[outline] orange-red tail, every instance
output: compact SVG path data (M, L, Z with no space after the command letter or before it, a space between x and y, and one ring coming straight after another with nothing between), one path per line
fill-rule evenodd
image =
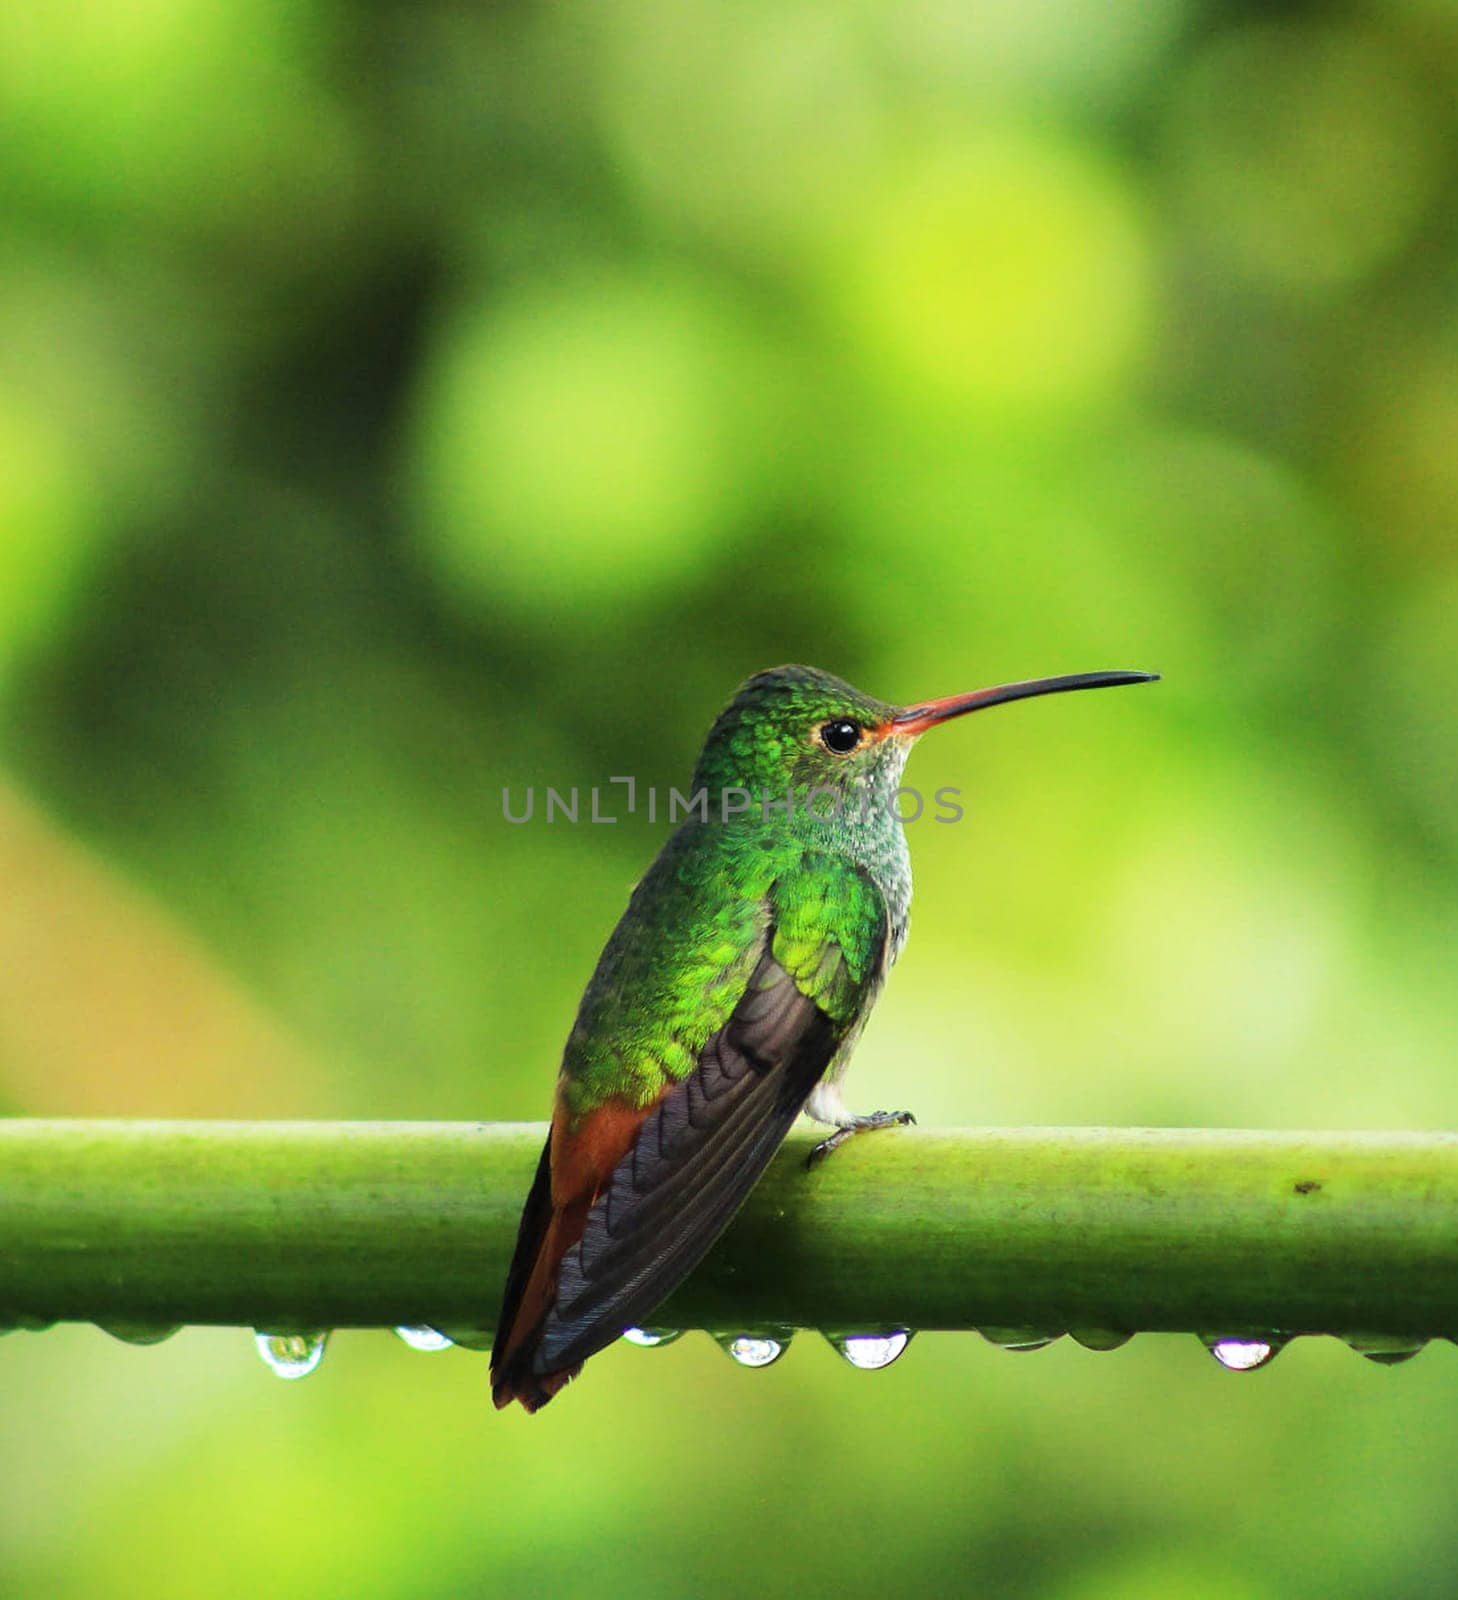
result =
M567 1116L558 1108L524 1210L505 1290L491 1364L493 1401L499 1410L517 1399L529 1413L541 1408L580 1371L580 1364L544 1375L533 1370L542 1327L555 1299L558 1270L563 1257L582 1237L588 1212L631 1143L651 1107L640 1108L613 1101L588 1114L574 1133L567 1133Z
M579 1201L564 1211L550 1210L526 1265L525 1280L512 1305L509 1289L492 1358L492 1395L498 1410L517 1398L529 1413L540 1408L581 1369L577 1366L561 1373L540 1375L533 1372L533 1363L543 1323L554 1299L558 1268L563 1255L582 1236L588 1205ZM530 1198L518 1244L518 1255L527 1241L527 1225L533 1205Z

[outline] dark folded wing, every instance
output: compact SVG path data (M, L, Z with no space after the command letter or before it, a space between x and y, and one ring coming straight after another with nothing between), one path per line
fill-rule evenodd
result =
M552 1215L550 1158L551 1154L551 1137L549 1133L541 1153L534 1180L525 1205L504 1292L492 1354L492 1368L498 1367L505 1353L506 1345Z
M537 1373L549 1373L580 1362L650 1315L708 1251L756 1182L845 1036L847 1020L834 1021L774 958L772 936L749 984L727 1023L706 1042L694 1070L653 1110L588 1216L582 1240L562 1258L554 1306L548 1314L533 1364Z

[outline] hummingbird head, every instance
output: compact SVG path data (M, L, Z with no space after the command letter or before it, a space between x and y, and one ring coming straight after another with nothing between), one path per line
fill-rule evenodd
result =
M810 790L830 789L838 796L890 761L895 769L890 786L893 790L906 756L875 733L893 721L897 708L858 691L834 675L807 666L788 665L757 673L744 683L710 730L694 776L694 789L705 786L712 792L735 788L747 791L757 801L782 799L791 789L801 801Z
M1007 701L1051 693L1154 680L1158 674L1123 671L1089 673L1025 681L901 707L868 696L837 677L809 666L789 665L763 671L747 679L711 728L694 774L693 789L706 788L712 797L734 789L746 791L756 808L794 794L797 806L817 792L816 808L825 811L858 790L863 803L891 809L909 751L921 734L942 722Z

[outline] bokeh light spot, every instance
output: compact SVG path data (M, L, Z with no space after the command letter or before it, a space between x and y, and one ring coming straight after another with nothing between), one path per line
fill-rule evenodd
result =
M1058 411L1107 396L1125 384L1140 354L1150 307L1151 277L1144 229L1130 187L1118 170L1093 151L1043 139L987 136L935 155L900 174L867 207L845 256L834 261L841 303L854 333L890 389L936 402L963 402L1013 413Z
M650 592L691 570L717 543L740 495L753 479L752 385L734 322L711 296L689 284L646 277L529 291L484 308L471 307L444 327L426 383L418 442L419 526L424 548L446 581L474 595L536 610L588 605L617 595Z
M49 427L35 409L22 404L18 396L0 391L0 552L0 680L15 657L59 621L92 543L93 521L82 472L59 431Z

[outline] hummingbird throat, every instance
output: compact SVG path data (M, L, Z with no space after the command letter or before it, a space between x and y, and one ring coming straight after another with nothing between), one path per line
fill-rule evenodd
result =
M794 770L776 780L749 774L742 780L706 786L692 796L702 819L724 823L743 821L768 826L780 824L793 829L872 827L900 819L901 782L912 739L885 738L880 747L858 763L828 769L816 763L810 771Z

